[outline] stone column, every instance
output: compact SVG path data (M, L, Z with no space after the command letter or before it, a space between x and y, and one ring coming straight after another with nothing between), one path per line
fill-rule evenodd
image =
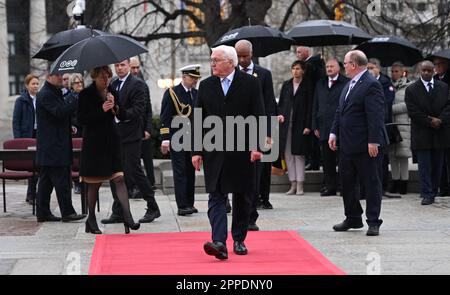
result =
M30 16L29 21L30 41L30 71L35 74L39 76L41 85L45 79L45 76L48 62L44 60L40 59L35 59L31 58L42 46L48 39L48 35L46 31L46 19L45 0L34 0L30 2Z
M2 142L6 139L11 138L12 134L11 129L11 121L10 116L13 110L10 110L9 85L9 71L8 58L9 54L8 43L7 22L6 13L6 0L0 0L0 111L0 147Z

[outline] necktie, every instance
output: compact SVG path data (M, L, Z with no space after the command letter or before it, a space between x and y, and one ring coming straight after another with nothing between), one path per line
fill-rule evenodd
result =
M242 71L246 73L248 73L249 69L247 68L243 68Z
M352 80L350 84L349 89L345 97L345 100L347 100L347 98L350 92L356 83L356 81Z
M193 100L192 91L190 90L188 90L187 93L192 103Z
M337 80L329 80L329 88L330 88L334 85L336 84Z
M115 89L118 91L120 91L122 87L121 88L123 81L119 79L118 79L116 83L117 83Z
M430 82L428 84L428 92L431 92L433 89L433 84L434 83Z
M230 80L228 78L224 78L222 81L222 88L225 96L226 96L230 85L229 84Z

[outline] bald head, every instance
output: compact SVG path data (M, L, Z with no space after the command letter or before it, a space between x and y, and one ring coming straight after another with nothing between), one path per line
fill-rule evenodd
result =
M366 56L362 51L358 50L353 50L348 52L345 56L344 61L344 66L347 76L351 78L355 77L357 75L363 71L367 69L367 67L368 61Z
M307 59L311 56L311 49L308 47L302 46L298 46L296 49L296 55L299 61L300 60L305 61Z
M252 61L252 43L247 40L239 40L235 45L235 47L238 58L239 65L244 68L248 68L250 65Z
M424 61L420 63L419 67L421 76L424 81L431 81L432 78L434 73L434 64L430 61Z
M130 68L131 74L135 76L139 75L140 71L140 62L138 58L137 57L134 57L130 58Z

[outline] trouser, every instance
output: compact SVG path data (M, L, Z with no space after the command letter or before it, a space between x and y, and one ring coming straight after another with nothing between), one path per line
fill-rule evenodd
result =
M409 158L400 157L396 157L391 155L389 159L390 159L391 171L393 181L394 180L408 180L409 178Z
M195 184L195 169L192 164L190 152L183 151L177 152L171 150L171 160L172 164L173 174L175 193L175 197L178 208L190 208L194 206Z
M336 190L337 186L337 174L336 170L337 162L337 153L329 148L328 141L321 141L322 159L325 185L328 190Z
M441 177L442 169L443 166L442 163L444 156L444 149L431 149L429 150L417 150L418 169L421 189L421 198L432 198L436 197Z

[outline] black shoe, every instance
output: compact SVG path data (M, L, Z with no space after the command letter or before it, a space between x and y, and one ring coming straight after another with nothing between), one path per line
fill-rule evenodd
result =
M140 227L140 223L133 223L135 222L131 219L132 220L128 222L124 222L125 234L129 234L130 233L130 229L134 230L138 230Z
M193 213L194 213L192 209L193 208L179 208L177 212L177 215L182 216L189 215Z
M322 193L327 190L329 189L325 186L320 189L320 193Z
M449 196L449 192L447 191L440 191L437 195L437 196L442 197Z
M430 205L434 203L434 198L423 198L421 202L421 205Z
M350 229L356 229L364 227L362 221L356 222L357 221L351 222L346 219L342 223L334 225L333 228L336 231L346 231Z
M381 195L384 197L391 199L401 198L401 195L392 194L390 193L385 192Z
M375 226L369 226L369 230L368 228L366 235L369 236L378 236L379 234L379 226L377 225L373 225Z
M123 217L112 213L110 217L106 219L102 219L101 222L103 224L107 224L122 223L124 222Z
M37 217L37 222L58 222L62 220L60 217L57 217L51 214L52 215L50 215L43 217Z
M68 222L80 220L85 218L87 216L84 214L78 214L75 213L65 216L62 217L62 222Z
M157 218L161 216L160 211L159 209L155 210L148 209L143 217L144 218L139 219L139 223L149 223L153 221Z
M400 181L401 180L392 180L389 187L388 192L393 194L398 193L399 193Z
M336 196L336 190L330 189L326 189L326 190L320 193L320 196L324 197L325 196Z
M99 228L97 223L95 219L92 222L89 218L86 220L85 227L85 232L87 233L98 234L102 234L101 230Z
M192 210L192 213L198 213L198 209L194 207L189 208Z
M27 197L25 201L29 204L32 205L36 204L35 203L35 199L32 199Z
M248 226L248 231L259 231L259 227L255 224L257 223L250 223Z
M225 244L221 242L208 242L204 244L204 249L205 253L209 255L214 256L218 259L223 260L228 259L228 254L227 249Z
M238 255L245 255L249 252L248 251L244 243L242 242L234 241L233 250L234 253Z
M268 201L264 201L266 202L262 202L262 207L260 208L265 209L273 209L273 208L272 204Z

